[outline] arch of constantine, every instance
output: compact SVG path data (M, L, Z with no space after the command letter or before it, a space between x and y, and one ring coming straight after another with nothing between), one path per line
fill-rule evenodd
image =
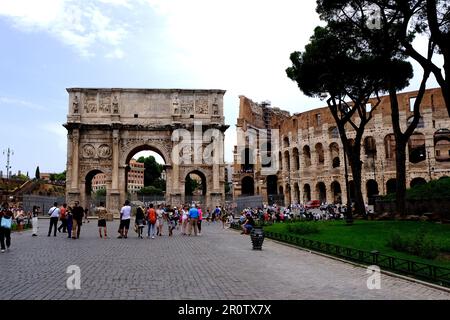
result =
M92 178L98 173L104 173L106 178L106 206L110 213L117 213L127 197L126 185L129 160L139 151L149 150L158 153L165 160L166 182L165 202L172 205L183 205L187 200L185 193L185 177L193 172L205 182L202 205L210 207L222 204L224 200L224 162L223 149L224 133L228 127L224 122L223 103L224 90L147 89L69 88L69 111L65 127L68 131L67 169L66 180L66 201L70 204L79 199L81 206L89 206Z

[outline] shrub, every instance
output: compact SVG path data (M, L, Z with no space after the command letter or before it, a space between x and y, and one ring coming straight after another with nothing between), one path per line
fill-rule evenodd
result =
M287 227L288 232L300 235L310 234L315 233L319 233L319 231L318 226L314 223L296 223L294 224L289 224Z
M436 243L436 242L429 238L424 231L425 230L420 230L417 234L412 237L403 237L397 232L392 233L389 238L387 245L397 251L409 253L420 257L428 259L435 259L439 255L440 251L440 247Z

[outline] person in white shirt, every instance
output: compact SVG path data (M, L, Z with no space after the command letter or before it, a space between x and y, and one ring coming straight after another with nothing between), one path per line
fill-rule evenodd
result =
M130 224L131 214L131 208L129 200L126 200L124 205L121 209L120 214L120 225L119 230L120 234L118 238L127 238L127 236Z
M54 237L56 237L57 229L57 225L59 218L60 214L60 210L58 207L58 206L57 202L54 202L54 206L49 209L48 213L50 216L50 223L49 227L48 236L52 235L51 234L52 229L54 226Z

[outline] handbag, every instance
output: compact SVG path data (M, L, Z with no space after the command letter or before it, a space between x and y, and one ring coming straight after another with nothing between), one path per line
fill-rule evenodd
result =
M1 227L8 229L11 229L12 223L12 218L7 219L7 218L2 217L1 220Z

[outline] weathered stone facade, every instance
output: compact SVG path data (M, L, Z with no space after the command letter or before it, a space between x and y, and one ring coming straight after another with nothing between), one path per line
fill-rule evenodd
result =
M211 207L224 202L224 182L223 140L224 132L229 127L224 124L223 109L223 97L226 91L220 90L145 89L103 89L69 88L69 113L65 126L68 131L67 176L67 201L80 200L82 205L89 206L90 195L89 184L96 173L104 173L107 178L107 209L116 214L127 197L126 188L126 178L130 160L138 151L149 150L154 151L161 155L165 162L166 178L166 202L173 205L182 205L185 200L185 178L189 173L194 172L204 177L207 184L204 205ZM210 151L211 145L214 145L213 161L209 161L200 155ZM192 157L191 150L197 153Z
M238 141L234 154L234 198L246 194L261 194L266 201L284 198L286 204L304 202L312 199L330 203L339 202L345 199L346 190L343 147L333 118L327 107L292 115L279 109L256 103L241 95L239 117L237 121ZM428 89L425 94L420 109L422 118L415 132L411 138L407 150L407 186L450 175L450 122L440 89ZM389 96L383 96L380 103L374 111L374 116L367 126L364 134L361 158L363 163L362 182L362 192L366 202L372 202L374 196L395 192L395 143L392 126ZM413 114L409 108L418 92L399 93L399 103L401 124L403 131ZM264 166L264 145L260 142L266 136L271 136L271 167ZM355 132L349 126L348 131L349 138L354 138ZM351 171L349 167L350 193L352 193ZM368 108L375 104L375 99Z

